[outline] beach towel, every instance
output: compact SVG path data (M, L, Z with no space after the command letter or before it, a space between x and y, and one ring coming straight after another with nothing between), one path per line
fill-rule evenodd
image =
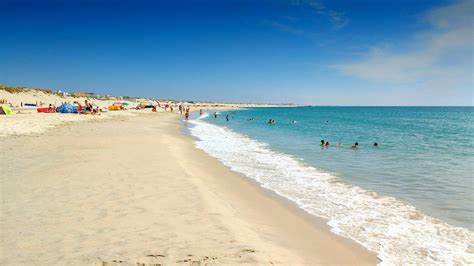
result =
M0 106L0 115L13 115L16 113L8 106Z

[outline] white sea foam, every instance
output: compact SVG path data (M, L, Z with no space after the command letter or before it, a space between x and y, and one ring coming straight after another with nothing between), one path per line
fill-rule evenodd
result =
M413 206L393 197L383 196L343 182L339 177L307 165L302 161L286 154L272 151L268 145L251 139L230 129L210 124L199 119L190 122L195 125L190 129L192 135L198 138L194 145L221 161L233 170L241 173L257 181L264 187L274 191L280 195L297 203L299 207L311 214L328 219L328 223L333 232L352 239L378 254L382 265L419 264L454 265L474 264L474 233L464 228L452 226L440 220L431 217L419 211Z
M206 112L203 113L203 114L199 116L199 119L203 119L209 117L209 114Z

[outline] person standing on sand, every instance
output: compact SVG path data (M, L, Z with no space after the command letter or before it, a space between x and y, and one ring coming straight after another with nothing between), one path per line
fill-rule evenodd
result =
M185 120L188 121L189 117L189 109L187 109L185 113Z

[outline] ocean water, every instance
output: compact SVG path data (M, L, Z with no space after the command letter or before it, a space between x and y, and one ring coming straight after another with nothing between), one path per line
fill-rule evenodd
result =
M299 107L295 108L258 108L220 112L215 119L212 112L191 121L190 133L197 138L195 145L223 162L226 166L253 179L263 186L294 202L308 213L327 219L333 232L355 240L378 254L382 264L474 264L474 185L474 108L470 107ZM329 147L320 147L321 139L331 142ZM353 142L359 142L359 149L350 148ZM275 125L266 123L270 118L275 120ZM225 116L229 115L230 121L226 121Z

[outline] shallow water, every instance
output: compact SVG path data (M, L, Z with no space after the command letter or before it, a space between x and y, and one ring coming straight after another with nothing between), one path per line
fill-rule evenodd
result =
M315 215L327 218L334 231L359 242L378 253L383 262L394 263L474 263L472 251L473 241L473 220L474 116L474 108L468 107L303 107L299 108L261 108L222 112L216 119L212 115L192 122L195 126L191 128L192 135L200 139L195 144L231 168L256 180L262 185L295 202L302 208ZM322 148L319 144L322 138L332 144L327 148ZM350 145L357 141L360 145L358 149L351 149ZM272 126L267 123L270 117L276 121ZM228 114L231 119L228 123L224 117ZM373 146L374 141L378 143L378 147ZM339 142L343 147L336 147Z

